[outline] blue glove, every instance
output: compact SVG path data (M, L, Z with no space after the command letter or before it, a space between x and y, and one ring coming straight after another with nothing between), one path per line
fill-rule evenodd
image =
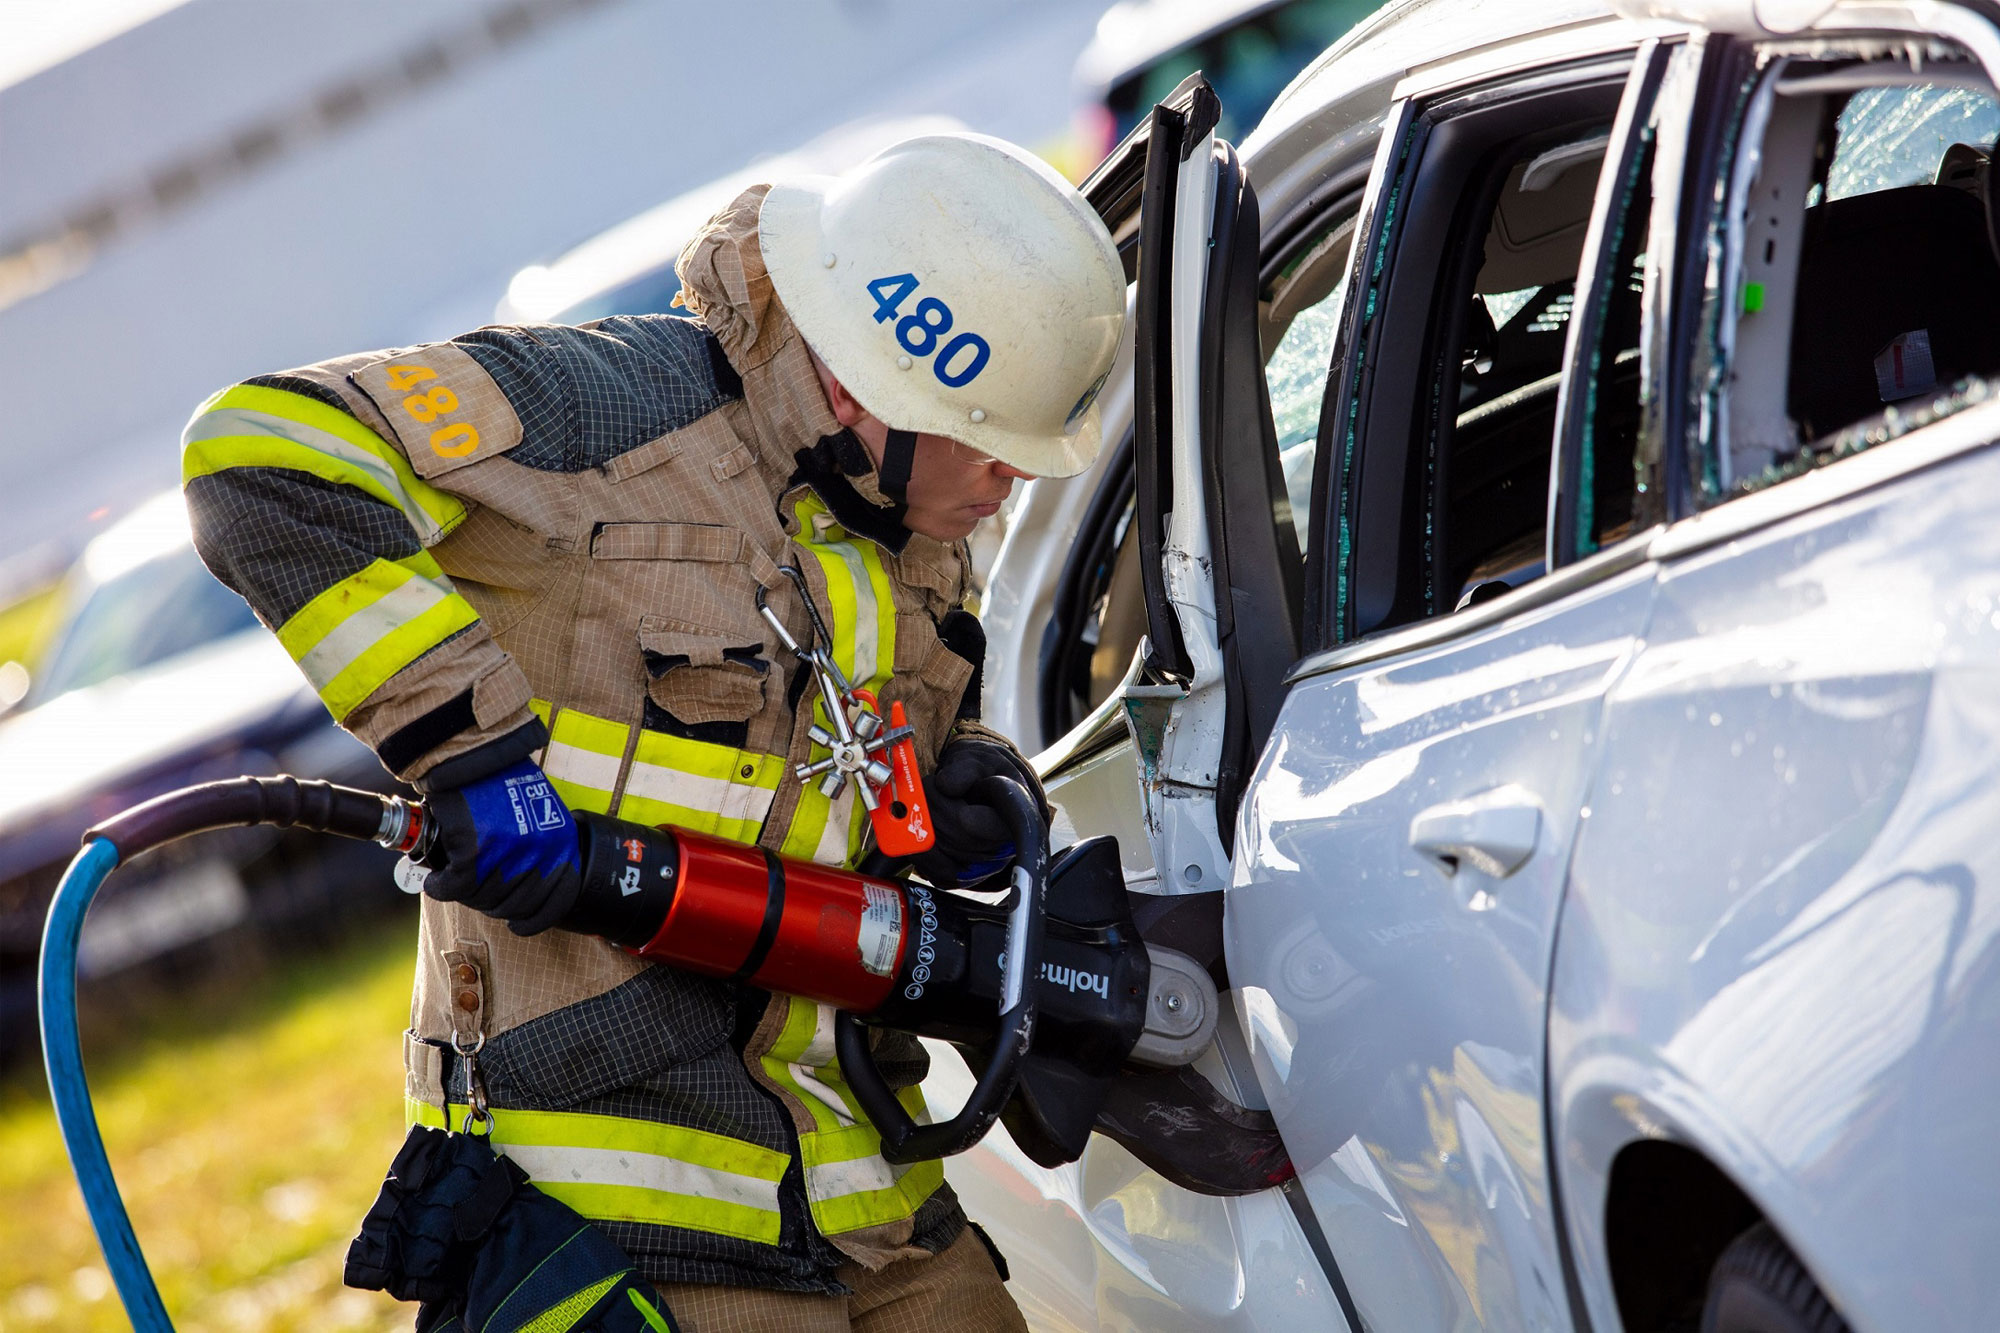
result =
M557 924L574 904L581 886L581 855L577 824L542 770L530 760L526 759L463 787L433 794L426 803L438 831L419 861L431 869L422 891L440 901L459 902L507 922L515 934L532 935Z

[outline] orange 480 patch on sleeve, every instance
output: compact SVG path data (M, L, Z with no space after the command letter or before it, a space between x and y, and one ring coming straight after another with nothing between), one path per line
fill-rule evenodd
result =
M514 448L524 438L520 417L493 379L464 348L452 343L437 343L371 361L352 373L351 380L375 402L395 433L416 472L427 479Z

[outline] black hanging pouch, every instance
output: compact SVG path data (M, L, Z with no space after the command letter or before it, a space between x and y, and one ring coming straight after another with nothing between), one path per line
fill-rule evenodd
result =
M419 1126L411 1129L347 1254L345 1285L387 1292L398 1299L420 1301L416 1333L512 1333L527 1327L554 1333L678 1333L677 1324L650 1286L635 1278L631 1258L574 1210L534 1188L517 1165L495 1153L484 1136Z

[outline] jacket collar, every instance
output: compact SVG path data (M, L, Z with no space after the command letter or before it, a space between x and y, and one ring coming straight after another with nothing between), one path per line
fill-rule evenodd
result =
M676 262L683 289L677 299L711 331L743 383L744 397L765 469L782 492L807 484L819 494L842 527L900 554L912 535L901 523L904 509L883 495L874 465L858 440L835 419L804 342L774 291L758 245L757 219L768 185L750 187L695 234Z

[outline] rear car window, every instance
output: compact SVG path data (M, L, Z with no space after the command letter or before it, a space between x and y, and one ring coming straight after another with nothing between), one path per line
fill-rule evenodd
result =
M1845 58L1837 49L1772 46L1741 95L1744 133L1716 197L1724 201L1707 237L1706 330L1692 387L1699 419L1698 495L1704 504L1754 491L1895 436L1989 393L1988 380L2000 372L2000 255L1995 242L1992 159L2000 129L2000 102L1974 62L1930 57L1920 67L1901 58Z

